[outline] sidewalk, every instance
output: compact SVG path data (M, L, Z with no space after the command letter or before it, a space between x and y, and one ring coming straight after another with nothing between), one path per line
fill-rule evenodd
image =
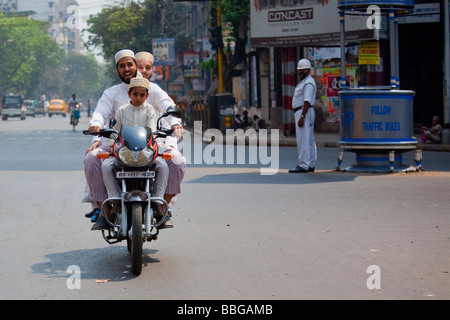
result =
M315 133L315 138L317 147L326 147L339 148L340 137L339 133ZM426 150L429 151L433 151L450 152L450 145L446 144L423 144L420 140L420 136L418 139L416 136L418 143L418 149ZM296 146L296 139L294 136L286 137L280 136L280 140L279 145L282 146Z
M321 147L340 148L340 137L339 133L321 133L315 132L315 138L317 147ZM450 144L423 144L420 139L420 135L416 135L418 149L430 151L450 152ZM297 145L295 136L289 136L287 137L280 135L279 140L279 146L289 146L296 147ZM270 144L271 138L270 139L270 132L267 137L267 143ZM190 132L192 136L193 132L192 128L185 128ZM222 143L226 143L225 138ZM203 140L205 143L206 141L204 138ZM209 144L212 141L208 141Z

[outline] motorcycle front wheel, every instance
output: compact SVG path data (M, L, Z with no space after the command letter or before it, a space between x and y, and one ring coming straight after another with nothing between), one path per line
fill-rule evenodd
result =
M138 275L142 272L142 255L143 241L142 218L143 213L142 209L142 205L138 203L132 203L132 223L131 236L129 233L129 237L131 237L131 263L132 273Z

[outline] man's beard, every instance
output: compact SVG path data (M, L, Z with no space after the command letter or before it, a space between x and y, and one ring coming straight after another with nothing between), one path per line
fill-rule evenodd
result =
M300 73L298 74L300 81L301 81L305 79L308 75L310 73Z
M137 69L134 74L130 79L126 79L121 75L119 74L120 79L121 77L122 82L127 83L125 84L130 84L130 82L131 78L132 78L136 77L137 73Z

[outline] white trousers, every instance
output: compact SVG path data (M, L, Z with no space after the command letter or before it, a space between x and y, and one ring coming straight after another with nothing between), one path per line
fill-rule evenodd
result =
M296 135L298 155L298 165L302 168L306 170L315 167L317 158L317 152L314 134L314 130L315 112L313 107L310 107L305 117L304 126L299 128L298 123L303 110L296 111L294 115L295 121Z

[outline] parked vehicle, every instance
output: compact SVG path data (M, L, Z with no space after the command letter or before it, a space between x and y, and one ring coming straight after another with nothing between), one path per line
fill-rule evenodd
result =
M64 117L66 117L68 111L68 107L65 101L61 99L51 99L50 102L48 112L48 116L51 117L55 114L59 114L63 116Z
M21 96L17 95L4 95L3 97L1 109L2 116L2 120L7 120L9 116L10 117L20 117L21 121L26 119L26 108L24 104L23 105L23 100Z
M33 100L24 100L23 103L25 105L26 109L26 115L29 116L35 117L35 114L37 105L37 101Z
M121 181L121 197L117 198L113 197L106 199L103 203L101 208L109 225L109 229L102 229L102 235L106 242L113 244L126 240L128 249L131 254L131 269L134 274L140 274L142 270L142 253L143 242L156 240L159 232L159 227L164 221L168 212L168 204L163 198L153 197L151 193L151 186L155 177L154 165L157 155L167 159L171 159L171 154L159 153L155 139L159 137L166 137L172 134L173 130L165 130L160 128L160 120L170 115L180 116L179 111L170 107L158 120L157 130L152 131L147 127L137 127L132 126L122 127L120 132L111 128L115 125L115 118L110 119L110 129L103 129L98 132L83 131L84 134L96 135L114 139L114 149L112 154L108 153L96 155L100 158L116 157L116 178ZM109 221L105 212L105 207L110 207L114 201L121 201L121 211L115 214L113 220ZM156 201L163 203L165 208L163 215L158 221L155 217L152 205Z

